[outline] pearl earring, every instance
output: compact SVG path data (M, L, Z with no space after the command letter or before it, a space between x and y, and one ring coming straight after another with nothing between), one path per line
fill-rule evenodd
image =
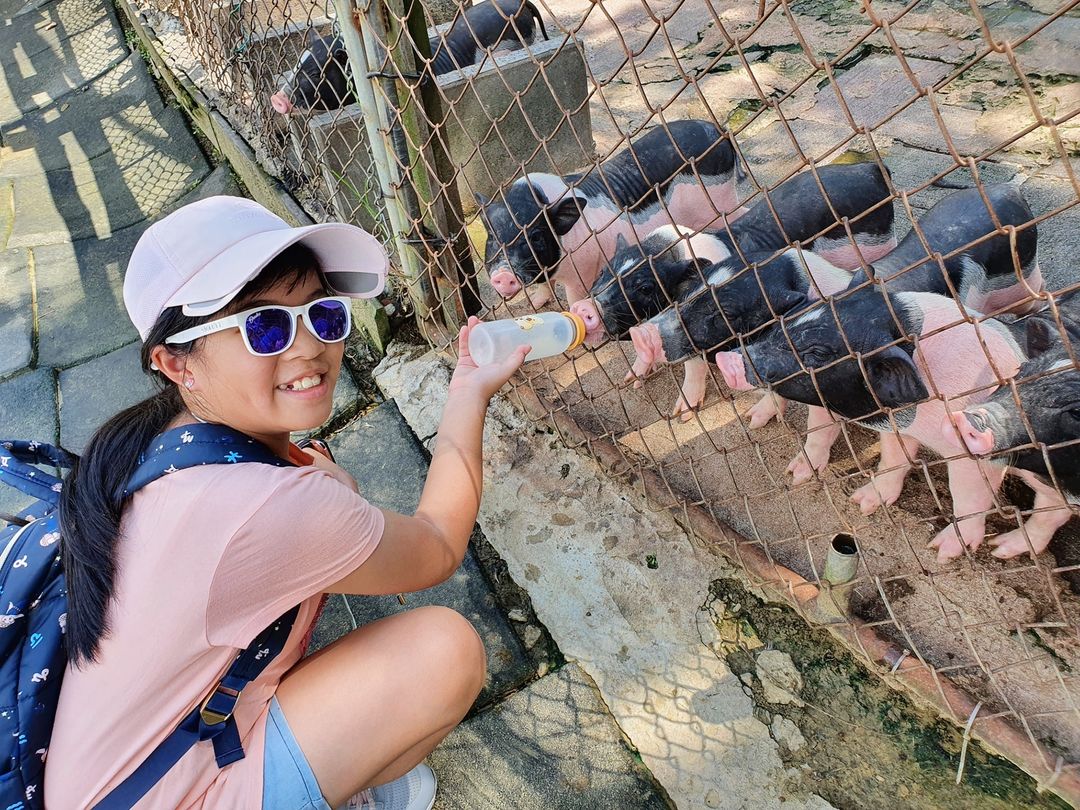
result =
M184 380L184 385L187 389L191 389L194 384L194 377L189 377Z

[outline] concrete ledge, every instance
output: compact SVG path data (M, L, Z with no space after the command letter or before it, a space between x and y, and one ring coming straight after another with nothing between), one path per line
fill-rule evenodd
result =
M648 510L627 484L610 479L597 463L568 448L515 411L502 396L492 400L484 431L484 495L478 520L486 538L505 561L512 579L527 589L538 617L565 656L589 675L622 730L678 808L742 807L826 809L829 805L788 776L767 726L758 720L740 681L709 646L708 625L699 611L712 580L735 573L717 554L694 543L668 514ZM382 391L396 402L416 436L434 435L446 400L450 370L433 352L393 343L374 375ZM523 799L519 807L553 806ZM724 803L708 803L720 795Z

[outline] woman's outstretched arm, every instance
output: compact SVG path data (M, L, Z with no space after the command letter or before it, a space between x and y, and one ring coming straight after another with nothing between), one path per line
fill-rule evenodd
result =
M468 335L479 319L472 318L459 334L459 360L452 378L426 481L416 513L412 517L385 511L385 527L379 546L358 569L327 590L331 592L371 594L384 594L419 590L441 583L461 565L476 518L482 494L482 436L486 411L491 397L521 365L529 347L522 347L501 363L478 368L468 351Z

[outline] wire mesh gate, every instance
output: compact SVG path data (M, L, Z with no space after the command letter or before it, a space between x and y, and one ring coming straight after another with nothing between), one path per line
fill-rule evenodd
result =
M752 257L735 248L737 267L720 282L690 235L638 263L655 279L673 250L699 260L689 287L666 290L660 314L676 312L679 329L692 332L689 288L723 314L722 288L750 275L766 300L768 318L720 345L699 345L674 364L641 363L650 341L607 337L571 354L527 365L514 384L515 394L535 418L553 421L566 442L593 454L613 473L639 481L653 500L798 605L811 622L827 623L880 671L900 676L952 718L1066 795L1080 796L1079 534L1075 522L1080 405L1072 294L1080 285L1073 254L1080 245L1080 84L1080 17L1075 0L989 5L948 0L893 2L662 0L544 0L502 3L495 28L457 2L261 0L213 4L146 2L142 9L172 63L200 85L316 218L355 221L396 245L398 292L434 346L453 351L451 336L466 314L508 318L537 310L537 286L504 301L485 270L485 236L497 228L476 204L504 205L520 238L494 245L486 264L501 267L513 250L548 266L554 205L582 191L617 197L617 172L592 187L583 175L653 131L693 118L730 132L739 205L777 211L780 185L810 167L868 162L882 169L889 201L840 215L838 194L826 194L841 241L801 239L795 257L815 287L793 317L773 303L769 267L788 245ZM849 271L872 262L858 225L871 209L893 206L897 240L952 195L966 193L989 208L1003 188L1021 196L1026 214L997 219L950 251L937 251L934 232L913 231L934 266L944 271L1005 246L1013 298L982 278L980 306L970 306L971 287L949 283L953 318L913 336L911 313L887 312L901 332L891 344L860 349L845 335L846 352L819 362L802 350L797 313L836 325L852 292L819 290L807 246L854 254ZM749 347L772 331L823 403L836 404L843 394L824 390L826 370L853 359L873 398L872 415L830 420L794 402L783 417L760 426L758 395L732 389L714 353L743 346L747 374L760 376ZM883 348L919 353L926 400L968 416L941 420L957 441L949 454L917 449L895 437L912 435L911 409L885 404L867 371ZM836 585L825 579L830 542L839 532L856 539L855 578ZM650 187L623 212L632 244L647 206L680 224L673 199ZM737 228L738 218L713 195L691 232ZM531 201L515 213L514 182L526 172L548 174ZM983 522L1004 559L991 557L992 543L964 545L961 527ZM896 289L915 288L922 260L890 269ZM596 268L571 256L572 281L589 292ZM602 228L589 235L604 265L616 250ZM988 367L979 383L953 381L949 368ZM550 283L544 308L567 309L566 288ZM926 543L956 529L949 562ZM463 29L482 45L472 53L451 52ZM681 175L708 185L696 159L688 157ZM689 391L682 373L695 365L705 388ZM979 474L949 481L958 458ZM977 466L970 452L992 452L997 467ZM1033 237L1039 252L1034 265L1020 254ZM993 490L1007 462L1014 464L1001 489ZM629 161L642 174L649 155Z

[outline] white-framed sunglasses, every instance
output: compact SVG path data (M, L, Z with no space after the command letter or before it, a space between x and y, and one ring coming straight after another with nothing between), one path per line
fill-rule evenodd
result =
M297 331L297 318L301 315L307 329L323 343L334 343L343 341L351 331L351 318L350 297L332 296L317 299L301 306L268 305L260 306L202 324L167 337L165 343L170 344L185 343L210 334L233 328L239 328L246 347L255 356L272 356L283 353L293 344Z

